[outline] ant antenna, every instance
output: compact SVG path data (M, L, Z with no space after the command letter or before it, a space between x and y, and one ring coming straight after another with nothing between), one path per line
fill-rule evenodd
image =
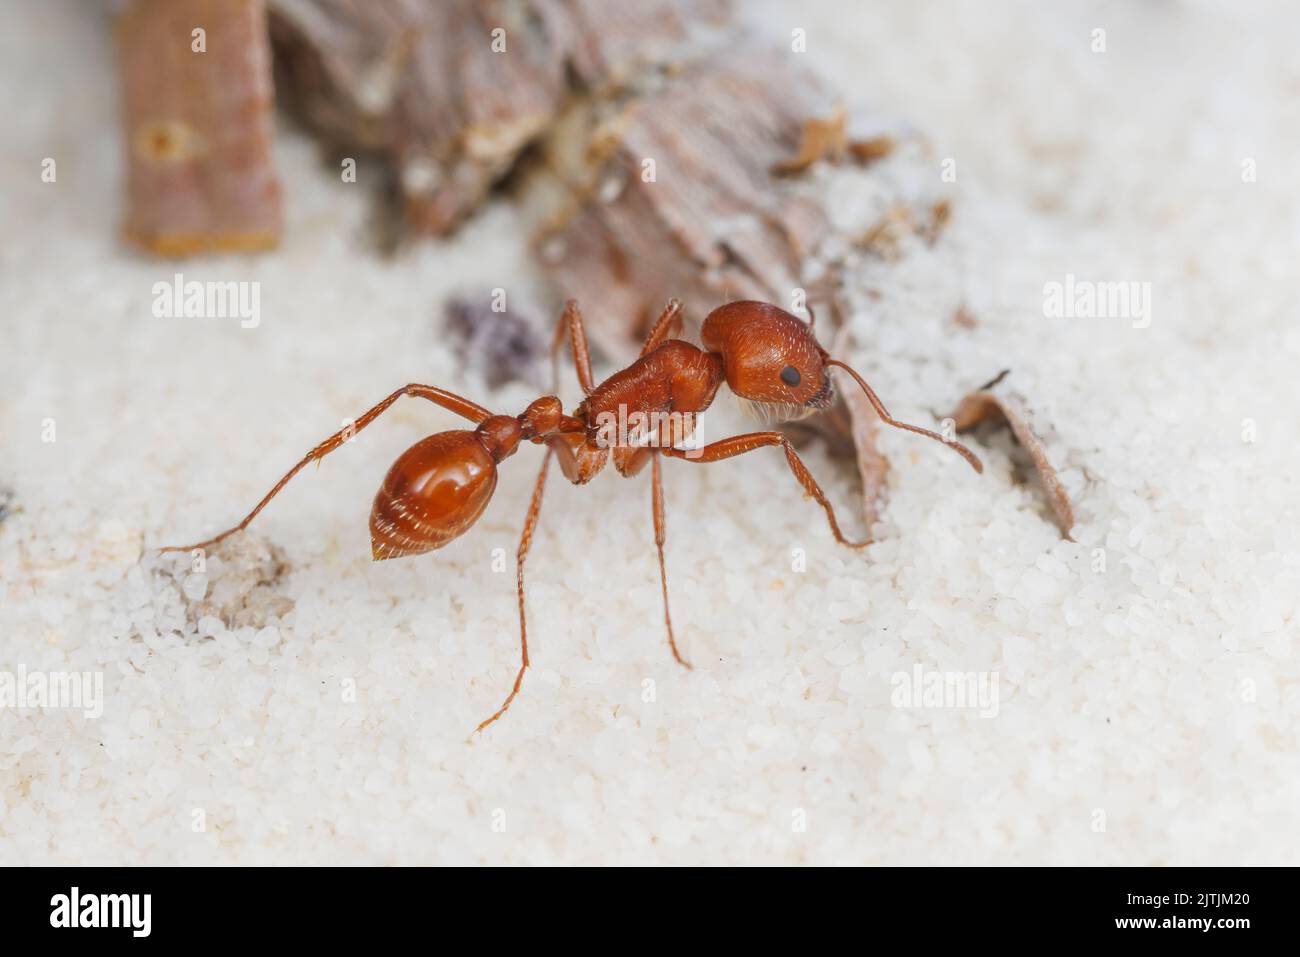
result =
M894 427L926 436L942 443L962 455L977 473L982 473L983 467L978 457L962 444L947 439L935 432L899 421L891 417L876 394L860 375L848 365L836 359L828 358L826 363L844 369L859 384L882 421Z

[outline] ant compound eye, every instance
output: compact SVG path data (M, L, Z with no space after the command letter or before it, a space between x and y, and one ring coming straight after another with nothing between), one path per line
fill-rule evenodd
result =
M787 365L781 370L780 377L783 382L790 386L795 386L799 385L801 378L799 371L795 367Z

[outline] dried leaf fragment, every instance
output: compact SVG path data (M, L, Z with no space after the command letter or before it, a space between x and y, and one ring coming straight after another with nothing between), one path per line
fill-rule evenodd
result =
M894 138L883 135L864 140L849 141L847 134L847 114L841 106L828 118L813 117L805 121L795 155L772 165L771 172L779 176L797 175L809 169L814 163L823 160L838 164L849 156L862 163L874 161L888 155L896 146Z
M1055 469L1048 460L1042 441L1031 427L1024 399L1015 393L1000 394L991 390L1008 374L1004 372L984 387L966 396L951 416L958 433L968 431L983 422L1000 418L1009 425L1015 437L1030 455L1048 499L1056 523L1064 538L1070 539L1070 531L1074 524L1073 507Z
M898 258L901 244L906 236L916 233L915 219L911 209L903 204L889 209L854 242L857 246L888 261L892 261Z
M836 163L841 162L847 149L846 124L846 114L842 108L828 119L812 118L805 121L796 153L793 157L773 164L772 172L777 175L791 175L805 171L819 160L826 159Z
M159 255L180 256L212 251L252 251L275 246L281 230L280 187L273 160L273 93L265 11L261 0L135 0L116 22L128 162L128 209L124 230L129 240Z
M938 201L931 206L929 221L922 225L918 232L929 245L934 245L951 218L952 210L951 202L945 199Z
M892 137L885 134L867 139L848 142L848 152L857 160L863 163L872 162L886 157L896 149L897 141Z
M864 521L869 527L879 519L889 465L887 457L880 451L878 444L881 420L863 392L855 387L837 389L847 410L858 472L861 483L861 496ZM833 355L845 355L849 350L849 337L846 329L836 337Z
M957 326L963 329L972 329L976 328L979 321L964 301L957 307L952 316L952 322Z

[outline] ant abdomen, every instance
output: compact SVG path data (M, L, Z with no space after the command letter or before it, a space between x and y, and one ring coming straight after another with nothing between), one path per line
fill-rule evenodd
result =
M375 498L370 519L373 559L380 560L419 554L441 547L467 531L480 517L495 491L497 480L496 461L476 431L456 430L430 435L404 452L390 468Z

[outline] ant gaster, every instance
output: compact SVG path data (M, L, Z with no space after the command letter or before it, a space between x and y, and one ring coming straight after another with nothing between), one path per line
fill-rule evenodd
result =
M203 549L244 528L308 462L323 458L378 417L403 395L427 399L475 424L476 429L446 431L424 438L401 455L388 471L375 498L370 518L372 557L379 560L415 555L439 548L466 532L480 517L496 489L498 463L513 455L522 441L547 446L517 550L517 592L520 623L521 663L512 688L499 709L477 727L480 731L503 714L518 693L529 661L526 631L524 564L536 527L550 460L555 456L567 480L583 485L599 473L611 456L618 472L628 478L652 466L652 511L668 640L674 658L688 669L673 635L664 565L665 523L661 471L663 457L708 464L770 446L779 446L802 489L824 509L833 535L840 544L860 549L871 542L846 539L839 526L832 506L784 434L778 431L755 431L692 448L682 447L694 427L694 415L707 410L724 381L733 393L784 420L823 409L833 401L830 367L842 369L861 388L884 423L933 438L958 452L980 473L983 465L969 449L932 431L894 420L869 385L849 366L829 356L815 338L812 325L775 306L755 301L733 301L712 311L702 323L702 348L670 336L681 329L682 303L671 300L652 328L637 360L598 384L593 381L585 329L576 301L568 301L557 327L551 357L557 358L567 333L584 399L569 416L556 395L541 396L516 417L498 415L460 396L429 385L411 384L392 393L347 427L316 446L272 488L239 524L206 541L161 551ZM606 425L612 421L656 424L613 437Z

